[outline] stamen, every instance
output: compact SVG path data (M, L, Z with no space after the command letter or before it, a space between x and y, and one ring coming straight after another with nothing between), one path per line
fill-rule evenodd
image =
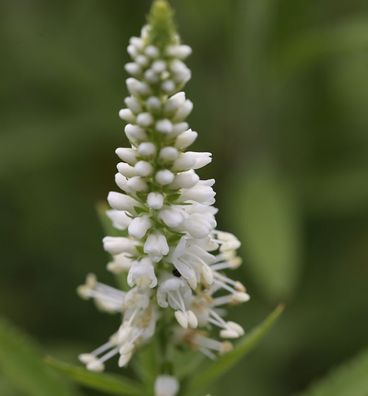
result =
M103 363L111 358L117 354L118 354L119 350L119 348L117 347L115 347L107 353L98 359L101 363Z
M91 355L97 356L109 349L115 345L111 342L113 341L109 341L107 342L94 350L94 351L91 352Z
M218 280L215 280L215 284L216 283L224 289L230 292L231 293L235 293L235 289L234 289L226 284L227 283L222 282Z

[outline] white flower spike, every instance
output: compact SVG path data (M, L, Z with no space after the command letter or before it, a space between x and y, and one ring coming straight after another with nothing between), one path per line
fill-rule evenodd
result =
M236 252L241 243L232 234L216 230L214 180L201 180L196 171L212 162L211 153L186 151L199 135L190 129L186 119L194 107L182 90L192 74L184 62L191 52L190 47L181 43L174 26L170 8L166 0L155 0L147 24L142 30L141 36L130 39L128 52L132 59L125 68L130 75L126 82L129 95L125 100L126 107L120 110L119 117L126 122L125 133L132 147L115 149L120 161L115 179L118 191L110 192L107 198L111 208L106 213L116 231L103 239L104 249L113 257L107 265L108 270L125 278L128 286L121 290L99 283L94 275L89 275L85 284L77 289L82 298L93 299L99 308L112 313L119 313L123 316L120 325L109 341L91 353L80 355L80 359L91 371L102 371L107 360L118 354L120 368L128 364L135 350L155 336L155 331L166 331L160 337L173 347L179 344L200 351L211 359L230 350L232 346L228 340L242 336L245 330L238 324L224 319L225 311L223 307L249 301L249 296L242 284L229 278L223 271L236 268L242 263ZM173 362L161 350L162 374L156 379L154 390L156 396L176 396L179 390L179 383L173 375ZM155 326L159 320L164 320L164 326Z

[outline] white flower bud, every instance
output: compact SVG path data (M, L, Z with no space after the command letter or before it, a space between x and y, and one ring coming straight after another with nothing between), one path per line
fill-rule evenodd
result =
M123 161L131 165L134 165L137 161L136 154L136 150L135 150L131 148L117 148L115 151L116 155Z
M180 107L177 112L176 112L174 117L174 121L180 121L185 119L191 112L193 108L193 103L189 100L187 99Z
M184 103L186 98L184 92L179 92L169 98L165 104L164 109L165 113L169 115L170 115L176 112Z
M191 73L187 66L181 61L177 59L171 63L170 68L172 71L174 76L174 80L178 83L186 83L191 77Z
M146 177L152 174L153 170L153 168L151 164L149 162L145 161L138 161L135 165L134 167L136 171L136 173L140 176Z
M166 53L168 56L177 58L182 59L184 59L190 55L191 55L192 51L191 47L190 47L187 45L172 45L167 48Z
M135 58L139 53L136 47L132 45L128 45L127 50L128 54L133 58Z
M115 176L115 182L118 187L123 191L128 193L129 191L130 193L130 189L128 185L128 180L125 176L120 173L116 173Z
M136 63L134 62L130 62L125 65L125 70L130 74L134 76L136 76L140 74L142 70L140 66Z
M196 162L196 158L189 152L184 152L186 153L181 153L177 159L175 161L173 165L173 170L176 172L180 172L189 170L193 168Z
M208 152L186 152L189 154L193 155L196 161L193 169L199 169L205 166L211 162L212 160L212 154Z
M151 69L149 69L145 71L144 75L144 79L150 83L151 84L156 84L160 79L160 75L156 73L156 72Z
M145 130L137 125L127 124L125 128L125 133L129 140L134 140L132 141L139 140L143 140L147 138L147 136Z
M119 230L126 230L129 225L131 221L131 219L124 211L114 210L108 210L107 209L106 214L110 219L111 220L114 227Z
M177 137L175 142L175 146L179 149L184 149L191 145L196 139L198 135L198 133L190 129L185 131L178 136Z
M130 258L130 254L124 253L119 253L121 254L114 255L113 260L108 263L107 268L110 272L117 274L121 273L126 272L131 268L132 264L132 259Z
M201 168L205 166L212 161L211 154L205 152L201 153L195 152L191 152L187 151L189 152L182 153L179 157L174 163L173 168L176 171L182 171L192 169L197 169Z
M190 171L183 172L176 175L172 185L175 188L190 188L197 184L199 180L199 176L192 170L188 170Z
M154 121L152 116L150 113L146 112L147 113L140 113L137 117L137 124L143 127L147 127L153 124L153 120Z
M148 187L147 183L146 182L142 177L138 176L135 176L128 179L126 184L129 190L133 192L140 192L147 191Z
M140 104L139 100L134 97L130 96L125 99L125 103L130 110L134 113L137 114L141 112L142 110L141 104Z
M146 105L149 111L154 112L156 112L160 110L161 108L161 102L159 98L152 96L146 100Z
M160 150L159 158L163 161L168 162L174 161L178 156L178 150L174 147L165 147Z
M156 60L158 61L154 61L151 67L153 71L159 74L166 70L166 63L162 60Z
M128 230L129 235L139 239L143 238L146 233L151 226L152 224L148 216L143 216L139 217L136 217L131 221L129 225Z
M181 199L184 201L191 200L189 201L194 201L205 204L210 204L210 205L214 203L215 192L213 190L211 186L205 185L198 183L193 187L188 189L183 190Z
M142 40L147 41L149 38L149 34L150 30L148 25L144 25L141 30L141 36Z
M117 168L120 174L121 174L126 177L132 177L137 175L135 168L128 164L124 162L121 162L117 164Z
M161 210L159 216L162 221L169 227L172 228L176 228L182 224L184 220L185 219L183 210L174 206L172 206Z
M141 95L145 96L150 94L151 90L149 86L145 83L134 78L128 78L126 81L127 87L129 91L132 95Z
M168 94L172 94L175 89L175 83L171 80L165 80L161 85L162 90Z
M131 239L123 237L112 237L108 236L104 238L103 237L103 242L104 250L113 255L119 254L124 252L129 253L133 253L136 245L137 243Z
M143 42L142 38L133 36L134 37L131 37L129 41L130 45L133 45L136 49L141 51L144 47L144 40Z
M155 257L161 257L167 255L169 252L169 247L167 243L166 238L163 234L157 232L149 235L144 245L144 252Z
M164 134L168 134L172 132L173 128L173 126L171 121L167 119L163 119L156 122L155 129L159 132Z
M119 112L119 117L123 120L131 123L135 122L135 117L131 110L129 109L121 109Z
M149 61L146 56L142 55L138 55L135 59L135 61L138 65L142 67L146 67L148 65Z
M152 45L150 45L146 47L145 51L144 51L147 56L151 58L157 58L159 56L159 52L158 48Z
M157 172L155 176L155 180L161 185L166 185L171 184L174 179L174 174L170 171L166 169L165 170L161 170Z
M153 143L149 142L143 142L138 146L138 150L139 154L143 157L152 157L156 152L156 147Z
M148 194L147 199L147 205L152 209L156 209L154 210L160 209L162 208L164 200L164 198L162 194L154 192L152 192Z
M184 122L180 122L173 125L172 135L176 136L182 133L188 129L188 123Z
M116 192L109 192L107 200L108 200L109 204L113 209L127 211L132 211L134 207L139 205L137 201L133 198L125 194L120 193Z

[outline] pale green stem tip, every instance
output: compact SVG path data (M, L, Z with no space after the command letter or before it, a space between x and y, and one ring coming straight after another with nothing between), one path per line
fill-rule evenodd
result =
M174 43L177 39L177 32L174 20L174 13L172 8L167 0L154 0L150 11L148 17L148 22L151 27L150 32L150 43L159 47L163 47L169 44Z

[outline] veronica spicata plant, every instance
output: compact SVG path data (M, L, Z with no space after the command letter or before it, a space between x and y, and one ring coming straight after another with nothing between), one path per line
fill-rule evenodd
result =
M225 307L249 301L249 296L241 283L228 277L225 271L237 268L242 263L236 252L241 244L234 235L216 229L214 180L201 180L196 171L210 163L211 153L189 151L188 147L196 140L198 134L190 128L186 120L194 106L182 90L191 77L191 72L184 62L191 53L191 47L182 44L174 26L171 10L165 0L156 0L153 5L147 25L143 27L140 37L132 37L127 49L132 61L124 66L130 77L125 81L130 95L125 99L126 107L119 111L120 118L126 122L125 133L132 147L116 149L116 153L120 160L115 178L118 191L110 192L107 199L111 208L106 212L119 236L106 236L103 240L103 247L112 257L106 269L126 280L128 287L120 289L101 284L92 273L78 290L81 297L94 300L100 309L122 315L121 325L113 331L107 342L92 352L80 355L80 359L90 371L102 371L106 361L117 355L120 368L126 366L140 347L157 336L165 341L157 359L160 364L160 374L155 381L154 390L156 396L175 396L180 387L167 352L168 348L184 347L200 352L212 359L231 350L231 340L242 336L245 332L240 325L225 318Z

